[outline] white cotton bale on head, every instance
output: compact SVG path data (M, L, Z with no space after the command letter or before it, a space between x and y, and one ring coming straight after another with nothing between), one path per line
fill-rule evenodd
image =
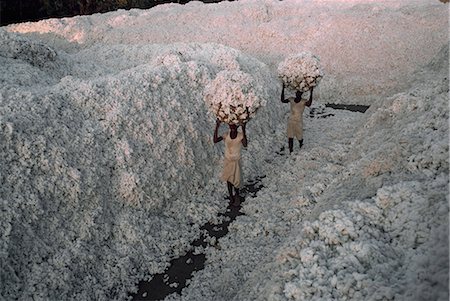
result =
M230 124L239 124L248 122L255 114L259 107L265 106L267 101L264 96L263 90L260 84L254 80L252 76L247 73L237 70L230 71L225 70L218 73L215 79L205 88L204 99L210 111L221 121Z
M289 56L282 62L278 65L278 76L289 88L303 92L309 91L313 87L317 86L324 74L319 57L309 52L302 52L297 54Z

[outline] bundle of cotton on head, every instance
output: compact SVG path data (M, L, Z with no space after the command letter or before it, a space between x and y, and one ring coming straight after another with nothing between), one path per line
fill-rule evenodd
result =
M229 71L225 70L218 73L215 79L205 88L204 99L208 107L220 121L230 124L236 124L245 123L254 116L258 108L265 105L266 101L263 96L262 87L248 74L238 70Z
M290 56L278 65L278 74L282 81L290 88L304 92L308 91L313 87L317 85L323 76L323 72L320 63L320 59L316 56L308 52L302 52L298 54Z

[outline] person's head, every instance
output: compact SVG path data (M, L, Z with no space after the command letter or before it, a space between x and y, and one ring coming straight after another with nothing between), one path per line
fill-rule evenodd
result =
M302 97L302 93L304 93L299 90L297 90L296 93L296 98L299 99Z
M237 132L238 126L239 125L234 124L230 124L230 126L229 124L230 132Z

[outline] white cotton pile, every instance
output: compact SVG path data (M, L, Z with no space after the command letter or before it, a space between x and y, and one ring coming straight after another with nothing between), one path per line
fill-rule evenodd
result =
M319 55L326 74L315 96L315 100L333 98L336 103L356 103L369 105L382 96L387 97L397 92L399 88L406 88L408 81L413 80L413 71L428 61L448 41L448 14L443 3L433 0L369 1L360 0L344 1L252 1L236 2L223 1L212 5L192 1L185 5L168 4L156 6L149 10L132 9L72 18L45 19L39 22L30 22L8 25L9 30L25 33L47 41L52 46L56 45L71 53L82 47L105 44L109 45L170 44L175 41L184 43L197 42L219 43L233 47L265 62L275 75L278 63L288 55L306 50ZM423 21L427 24L425 35ZM202 19L202 27L196 21Z
M288 247L290 259L283 250L280 256L289 272L281 289L282 293L277 300L435 300L447 300L446 287L448 280L448 260L444 254L448 254L448 246L437 241L438 237L445 236L448 232L445 225L447 221L448 203L443 194L432 201L428 199L431 191L444 191L448 177L441 176L428 185L418 182L403 182L397 185L380 188L372 201L355 201L347 203L338 210L324 211L315 222L306 222L301 226L303 233L296 242ZM436 254L441 254L432 259Z
M31 41L27 39L21 37L13 33L10 33L2 29L0 31L0 40L4 41L0 45L0 53L2 57L18 59L28 62L32 66L42 67L56 60L57 54L54 50L47 46L42 43L35 41Z
M318 57L309 52L301 52L301 53L290 56L278 65L278 74L281 80L290 88L304 92L309 91L313 87L317 86L324 74Z
M262 87L248 74L238 70L229 71L225 70L218 73L216 77L205 89L204 99L210 111L214 113L217 118L221 121L230 124L240 124L248 122L254 116L258 108L266 104L266 100L262 96Z
M0 32L0 183L0 245L0 299L83 300L126 300L138 281L151 274L162 272L170 259L179 256L200 233L200 225L214 217L226 204L222 198L226 186L217 185L221 148L212 146L213 125L203 98L204 87L227 66L235 66L262 82L266 93L274 96L275 86L268 68L262 63L236 50L217 44L125 45L99 45L68 53L20 34ZM249 128L255 141L250 147L252 155L243 170L251 174L267 151L258 141L272 141L274 130L271 120L282 113L276 108L269 111L263 109Z

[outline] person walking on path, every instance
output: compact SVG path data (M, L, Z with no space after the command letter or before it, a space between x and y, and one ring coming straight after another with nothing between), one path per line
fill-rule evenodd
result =
M313 91L313 87L311 87L309 100L303 99L302 96L302 92L297 90L295 98L291 97L285 99L284 93L285 87L284 82L283 85L281 95L281 103L290 103L290 115L288 120L287 133L289 150L291 154L293 150L293 143L294 137L298 140L301 148L303 145L303 113L306 106L310 107L312 103Z
M221 122L218 118L217 120L213 138L214 144L224 140L225 144L224 166L222 174L220 178L223 181L227 182L227 186L230 198L233 206L239 206L241 202L241 198L239 194L239 190L242 180L242 175L240 157L241 159L241 146L247 147L246 127L245 123L241 124L242 132L238 131L238 125L229 124L229 131L222 136L218 136L218 132ZM233 187L235 192L233 195Z

